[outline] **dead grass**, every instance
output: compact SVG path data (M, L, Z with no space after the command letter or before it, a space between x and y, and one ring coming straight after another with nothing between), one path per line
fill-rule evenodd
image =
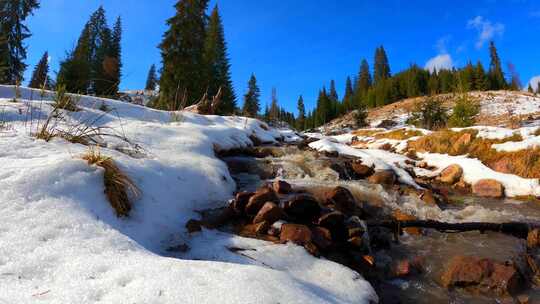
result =
M352 132L352 135L362 137L367 137L372 136L379 133L384 132L383 130L373 129L359 129Z
M83 155L82 159L86 160L90 165L95 165L104 168L104 179L105 193L112 207L115 211L118 217L127 217L132 208L132 200L138 198L141 194L140 190L134 183L115 163L112 158L103 156L99 151L99 148L90 148L87 154Z
M422 136L424 134L423 133L417 130L410 130L403 128L402 129L398 129L382 133L378 133L373 136L377 139L388 139L399 140L403 140L418 136Z
M466 130L459 132L455 132L448 130L443 130L424 136L417 140L408 143L408 149L420 152L426 152L448 154L453 156L466 154L473 158L477 158L490 168L501 172L514 174L526 178L540 178L540 148L529 149L513 152L499 152L492 148L492 145L512 141L519 141L523 140L520 134L516 133L512 136L499 140L488 139L477 137L477 130ZM464 140L466 134L470 134L470 140Z

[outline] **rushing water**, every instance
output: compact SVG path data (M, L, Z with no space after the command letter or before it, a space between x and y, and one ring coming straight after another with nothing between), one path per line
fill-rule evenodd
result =
M395 191L361 181L344 181L339 179L339 174L330 168L330 160L311 151L302 151L294 147L287 147L277 157L255 158L238 156L225 158L237 183L239 190L253 191L266 181L277 177L287 180L297 188L309 192L317 197L322 197L326 191L338 185L346 187L352 192L358 202L362 202L366 206L389 211L399 209L414 215L420 219L430 219L447 222L506 222L515 221L540 222L540 206L532 203L527 203L509 199L489 199L469 196L451 197L454 203L443 207L428 205L414 195L400 195ZM396 260L406 258L421 257L424 271L420 274L403 279L386 280L383 284L384 293L389 293L381 296L383 302L392 303L502 303L497 298L471 294L460 290L448 291L438 283L445 265L451 257L458 255L468 255L489 258L499 261L510 261L525 250L525 241L509 236L497 233L482 233L477 232L457 233L441 233L429 230L420 236L403 235L398 244L393 244L391 250L381 251L375 255L379 264L384 264L385 259ZM540 301L540 290L530 289L523 294L529 295L531 303L534 300Z

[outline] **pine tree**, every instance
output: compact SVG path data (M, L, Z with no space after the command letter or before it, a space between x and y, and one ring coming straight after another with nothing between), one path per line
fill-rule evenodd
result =
M377 84L383 80L388 78L391 76L390 67L389 65L387 56L383 46L378 47L375 52L374 65L374 80L375 84Z
M529 89L527 89L529 93L534 93L534 91L530 83L529 82L528 88Z
M205 13L208 4L208 0L179 0L175 6L176 10L176 15L167 21L169 28L165 33L163 40L159 46L162 57L162 70L160 80L160 107L168 109L178 109L180 105L180 100L184 95L189 106L199 99L207 89L204 87L207 70L204 64L203 57L205 38L205 29L207 17Z
M540 80L537 84L537 88L536 93L539 94L540 94Z
M158 80L156 72L156 68L155 64L152 64L149 70L146 82L145 89L145 90L154 91L156 90L158 82Z
M356 89L354 94L356 103L358 104L364 100L366 98L368 91L372 84L372 80L367 60L363 59L361 63L359 73L357 79Z
M256 76L252 74L248 83L248 90L244 97L244 103L242 112L244 116L252 117L256 117L260 109L260 100L259 102L260 94L260 90L257 84Z
M277 97L277 93L276 88L272 88L271 107L270 105L269 114L269 121L276 127L280 119L279 107Z
M489 86L488 78L486 76L484 68L481 62L479 61L478 61L475 68L475 84L474 88L475 90L484 91L488 90Z
M122 50L121 46L122 34L122 24L121 17L117 17L117 19L113 27L112 32L110 39L110 44L108 52L102 64L104 68L104 78L108 79L109 85L108 93L113 96L117 95L119 90L119 85L121 81L122 73L122 60L121 56Z
M3 36L4 43L0 43L0 83L11 84L16 84L22 82L23 78L23 74L27 66L24 62L27 56L26 48L23 41L31 36L29 29L24 23L27 17L32 14L34 9L38 9L40 5L38 0L10 0L8 1L0 1L0 32Z
M348 76L346 80L345 92L343 100L343 109L345 113L351 111L353 108L354 93L351 78Z
M45 52L36 66L33 72L30 83L29 82L29 87L34 88L43 89L41 88L49 89L51 83L48 75L49 69L49 62L48 64L49 57L48 52Z
M204 48L204 63L207 68L206 77L206 81L208 88L208 95L214 96L221 86L222 94L220 108L218 113L229 114L233 113L236 107L236 97L233 88L230 73L230 67L229 60L227 56L227 50L222 23L217 4L213 10L210 17L208 27L206 33L206 38Z
M328 97L332 100L334 101L338 101L339 99L334 80L331 80L330 85L330 89Z
M306 121L305 108L304 101L302 95L300 95L298 100L297 105L298 114L296 122L296 128L299 130L304 130L306 127Z
M516 91L521 90L521 83L519 75L515 67L512 63L509 62L508 65L508 69L510 73L511 77L509 87L510 90L512 90Z
M502 69L501 62L497 50L493 41L491 41L489 46L490 56L491 61L490 62L490 67L488 75L490 83L490 89L495 90L500 90L506 88L506 83Z
M91 52L93 47L91 44L91 33L90 24L87 23L82 31L75 48L66 54L66 58L60 63L60 69L57 78L57 84L62 85L67 92L82 93L88 93L88 89L91 81L91 66L90 62L91 56Z

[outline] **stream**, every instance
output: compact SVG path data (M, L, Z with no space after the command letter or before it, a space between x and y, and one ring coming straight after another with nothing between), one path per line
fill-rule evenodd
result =
M489 199L465 195L454 195L448 198L452 203L441 205L429 205L414 195L401 194L393 187L384 188L377 184L371 184L365 180L343 180L335 168L337 159L309 150L301 150L296 146L288 145L280 147L264 147L265 153L259 157L237 155L223 158L237 183L238 191L254 191L263 184L276 178L287 181L296 188L309 193L321 199L326 191L336 186L343 186L350 190L357 202L363 203L363 208L375 210L382 214L390 214L396 209L415 215L418 219L429 219L447 222L502 222L519 221L535 223L540 220L540 205L509 199ZM397 279L385 279L372 282L379 295L381 303L514 303L504 299L471 293L459 289L449 290L441 286L440 281L441 276L449 259L456 255L468 255L500 261L509 261L525 251L527 241L497 233L482 233L477 232L455 233L441 233L434 230L424 230L423 235L413 235L405 234L399 238L399 243L392 243L390 249L377 250L374 254L377 268L383 268L393 260L419 258L422 262L423 271L418 274ZM530 298L528 304L540 300L540 290L533 287L522 293Z

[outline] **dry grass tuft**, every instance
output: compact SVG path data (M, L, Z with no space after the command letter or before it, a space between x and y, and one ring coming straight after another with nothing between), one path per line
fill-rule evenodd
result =
M403 140L418 136L422 136L424 134L423 133L417 130L410 130L403 128L402 129L398 129L382 133L374 134L375 138L380 139L386 138L385 139Z
M384 130L378 129L359 129L352 132L353 136L366 137L372 136L379 133L384 132Z
M514 174L526 178L540 178L540 148L528 149L512 152L499 152L492 148L493 144L503 143L510 141L519 141L523 140L520 134L516 133L512 136L499 140L488 139L477 137L477 130L466 130L459 132L455 132L448 130L443 130L424 136L417 140L408 143L408 148L420 152L427 152L454 155L468 155L472 158L477 158L489 167L497 171L501 172ZM470 134L470 140L463 140L466 134Z
M140 190L128 176L121 171L121 170L110 157L102 156L98 149L91 148L87 153L81 157L91 165L101 166L104 170L104 179L105 193L111 205L115 211L118 217L127 217L132 208L132 201L130 198L134 199L138 198L141 194Z

